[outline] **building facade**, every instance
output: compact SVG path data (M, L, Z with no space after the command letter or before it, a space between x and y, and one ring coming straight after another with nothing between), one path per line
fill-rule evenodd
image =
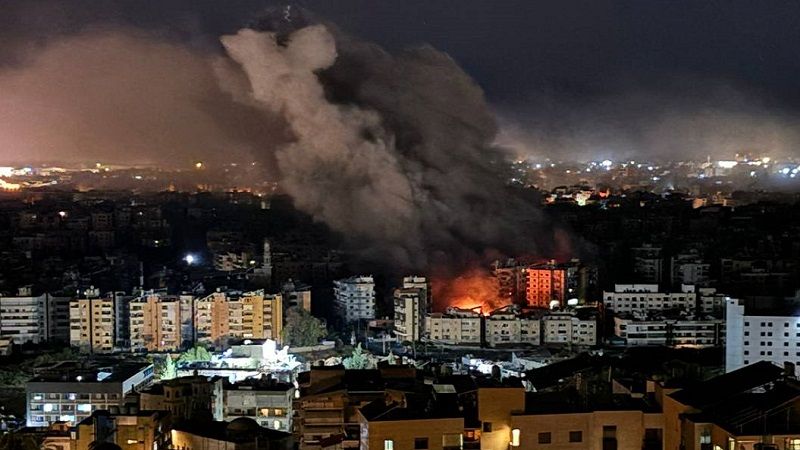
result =
M262 290L244 293L234 292L216 292L204 298L197 300L195 306L195 341L206 343L220 347L225 345L229 340L252 339L270 339L281 342L283 326L283 300L281 294L268 295Z
M467 310L460 310L456 308L448 308L447 313L431 313L426 318L426 333L428 338L432 341L444 344L459 345L480 345L482 341L481 317L479 313Z
M38 375L29 381L26 386L27 406L27 426L46 426L58 421L75 424L90 416L95 410L106 410L123 406L126 395L135 389L149 384L153 378L153 364L127 363L114 360L102 365L98 361L93 367L87 367L77 362L71 361L61 362L40 370Z
M725 363L727 372L761 361L768 361L783 367L785 363L792 363L795 368L800 368L800 315L790 309L779 310L747 311L743 301L729 298L726 302L726 330Z
M115 304L113 298L85 298L83 299L75 299L70 302L70 345L85 353L110 353L114 351L116 339L115 334L116 329L115 318Z
M375 285L373 277L369 276L355 276L350 278L334 281L334 289L336 308L339 315L345 322L351 322L363 319L371 319L375 318Z
M136 352L143 351L153 352L176 351L181 349L192 341L193 325L192 313L194 301L193 296L171 296L154 293L150 293L130 301L130 335L131 350Z

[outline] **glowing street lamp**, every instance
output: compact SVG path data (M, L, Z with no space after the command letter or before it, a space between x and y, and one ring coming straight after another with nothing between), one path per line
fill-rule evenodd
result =
M183 259L189 265L193 265L196 260L195 256L191 254L186 254Z

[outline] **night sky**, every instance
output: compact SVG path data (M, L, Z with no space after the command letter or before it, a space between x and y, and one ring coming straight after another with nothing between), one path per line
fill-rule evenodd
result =
M699 115L717 130L725 127L719 123L754 123L751 135L771 136L762 147L797 155L795 129L800 102L800 1L691 1L615 0L562 1L502 0L497 1L337 0L308 0L291 4L359 38L376 43L391 51L427 43L451 56L480 84L498 115L509 145L521 142L533 153L617 153L683 153L716 152L716 148L695 149L697 141L715 147L718 136L708 137L708 130L686 142L653 151L654 143L669 139L663 128L653 131L653 125ZM129 26L155 31L162 36L214 52L219 48L218 37L254 22L261 15L283 9L286 3L250 0L246 1L79 1L32 2L24 0L3 0L0 22L0 60L6 68L19 62L20 55L52 40L91 28ZM665 127L685 136L683 122ZM725 150L729 150L730 132L724 131ZM761 140L742 144L760 146Z

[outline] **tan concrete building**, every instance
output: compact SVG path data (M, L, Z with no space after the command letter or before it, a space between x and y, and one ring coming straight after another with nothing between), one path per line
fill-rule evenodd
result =
M561 413L521 414L514 415L512 419L512 429L518 430L518 447L528 449L573 450L658 450L662 449L664 420L661 412L646 412L639 410L622 410L604 411Z
M426 318L426 332L429 339L435 342L446 344L475 345L480 345L482 337L481 328L481 317L479 313L473 311L461 310L454 308L448 308L447 313L431 313Z
M217 292L196 301L195 324L196 340L219 347L225 347L230 339L272 339L280 343L283 326L283 300L281 294L266 295L263 290L244 293L232 293Z
M113 298L88 298L86 299L73 299L70 303L70 345L77 348L84 353L111 353L114 349L116 328L114 302Z
M130 335L131 351L138 351L159 352L180 350L191 338L191 333L187 333L186 322L191 330L193 297L184 295L180 296L172 296L150 293L131 301L129 305L130 311Z
M486 343L490 346L518 344L540 345L540 321L538 317L527 316L521 316L510 310L504 310L495 312L485 318L485 335Z
M545 344L568 344L575 345L592 346L597 344L597 320L594 318L587 318L583 319L570 312L564 312L560 313L550 313L542 318L542 342Z

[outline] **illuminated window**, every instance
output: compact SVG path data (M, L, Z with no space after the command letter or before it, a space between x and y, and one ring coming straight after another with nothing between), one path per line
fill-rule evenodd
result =
M792 438L788 438L790 439L787 439L786 449L789 450L800 450L800 439Z
M511 430L511 441L510 445L514 447L516 447L520 445L520 430L516 428Z
M394 440L384 440L384 450L394 450L393 441Z

